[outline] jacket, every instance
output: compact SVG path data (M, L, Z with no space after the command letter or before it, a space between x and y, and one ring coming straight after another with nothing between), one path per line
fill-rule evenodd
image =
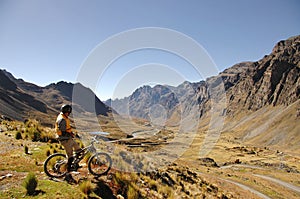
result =
M66 137L66 139L70 139L68 138L73 137L72 127L71 127L69 118L67 117L61 112L58 116L56 120L55 126L55 130L57 134L59 137L60 138Z

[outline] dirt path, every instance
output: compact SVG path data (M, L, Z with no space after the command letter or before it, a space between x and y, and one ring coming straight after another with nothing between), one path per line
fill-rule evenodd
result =
M257 174L252 173L252 175L257 177L262 178L268 181L274 182L289 189L294 191L300 193L300 187L291 184L278 179L263 175ZM266 169L262 167L249 165L241 164L235 164L233 165L229 165L221 167L219 168L224 169L226 169L234 167L244 167L248 168L259 169L266 170ZM231 181L233 182L231 183L237 183L235 182Z
M256 190L252 188L237 182L230 180L219 178L221 180L234 184L238 186L243 189L247 190L253 193L262 198L267 199L271 199L271 198Z
M270 181L274 182L283 186L287 188L297 192L300 193L300 187L296 186L286 182L282 181L278 179L263 175L255 174L253 174L254 176L262 178L267 180Z
M226 169L234 167L243 167L255 169L267 170L268 169L258 166L243 164L233 164L231 165L221 166L220 169Z
M271 199L271 198L260 192L250 187L245 185L231 180L225 179L218 177L215 176L216 179L230 183L240 187L241 188L245 190L249 191L254 194L264 199ZM196 172L201 175L207 175L205 174L200 172ZM212 177L211 175L210 177Z

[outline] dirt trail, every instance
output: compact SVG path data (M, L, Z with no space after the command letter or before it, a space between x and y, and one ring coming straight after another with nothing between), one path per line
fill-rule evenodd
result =
M282 181L278 179L263 175L255 174L253 174L254 176L262 178L267 180L270 181L277 183L287 188L297 192L300 193L300 187L296 186L286 182Z
M267 170L268 169L258 166L243 164L233 164L231 165L221 166L220 169L226 169L234 167L243 167L255 169Z
M233 184L240 187L241 188L245 190L249 191L254 194L264 199L271 199L271 198L260 192L250 187L240 183L230 180L218 177L215 177L215 178L220 180L223 181ZM201 175L207 175L205 174L200 172L196 172ZM210 177L212 177L211 175Z
M267 199L271 199L271 198L256 190L252 188L237 182L231 180L219 178L221 180L234 184L242 188L243 189L247 190L253 193L262 198Z
M257 174L251 174L254 176L262 178L266 180L274 182L283 186L287 188L295 191L299 193L300 193L300 187L298 186L293 185L289 183L282 181L278 179L263 175ZM232 164L234 165L229 165L220 167L221 169L225 169L233 167L243 167L257 169L266 170L265 168L257 166L241 164Z

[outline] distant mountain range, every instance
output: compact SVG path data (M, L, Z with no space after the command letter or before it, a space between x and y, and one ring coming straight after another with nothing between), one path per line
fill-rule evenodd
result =
M265 56L260 60L256 62L245 62L237 64L225 70L218 75L207 79L208 80L195 83L185 82L175 88L167 85L157 85L153 87L145 86L139 88L133 92L130 96L123 99L109 100L105 101L105 104L115 109L118 113L148 119L152 107L157 103L168 112L168 117L172 117L172 114L177 112L178 105L180 109L188 109L196 103L200 106L201 113L205 113L210 109L209 105L210 95L209 91L222 83L226 93L227 101L226 114L231 115L241 111L247 110L255 111L267 105L290 105L299 99L300 91L300 54L299 50L300 46L300 36L296 36L280 42L276 44L271 54Z
M227 135L227 139L231 139L256 146L270 146L293 153L300 153L300 102L299 98L300 94L300 36L295 36L277 43L270 54L255 62L247 62L239 63L225 70L217 75L196 83L184 82L175 88L167 85L157 85L153 87L147 86L140 87L129 96L123 99L107 100L105 103L121 114L148 119L155 124L160 125L165 121L165 124L178 126L184 122L188 126L195 125L195 120L189 116L194 113L194 117L199 117L199 125L197 130L200 134L205 132L214 125L213 117L215 106L222 103L224 92L226 97L225 106L217 113L219 117L223 117L223 128L218 130Z
M98 98L90 89L85 87L79 83L74 84L61 81L61 82L51 84L45 87L41 87L31 83L23 81L22 79L17 79L10 73L4 70L0 70L0 114L12 119L21 120L29 118L36 118L46 125L53 124L54 118L58 114L62 104L73 104L73 109L78 112L83 113L90 113L94 112L98 115L108 115L112 110L98 99ZM75 86L78 93L84 98L95 98L95 106L88 106L83 100L74 102L72 98L73 90Z

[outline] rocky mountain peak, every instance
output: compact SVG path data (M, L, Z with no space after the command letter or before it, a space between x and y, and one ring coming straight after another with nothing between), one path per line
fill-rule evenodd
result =
M290 37L290 38L286 40L282 40L277 43L274 47L272 51L272 54L282 53L286 53L283 55L293 54L297 51L299 51L299 46L300 40L299 36L293 36L295 37Z
M11 90L15 90L17 89L17 85L6 76L6 71L4 70L0 70L0 85L2 85L3 89Z
M226 91L229 98L230 111L234 112L237 110L245 108L254 111L259 109L266 105L289 105L299 99L300 87L300 69L299 65L300 57L300 36L293 37L285 41L281 41L276 44L271 54L265 56L260 60L256 62L248 63L244 73L238 73L239 75L235 75L235 78L224 78L227 91Z

